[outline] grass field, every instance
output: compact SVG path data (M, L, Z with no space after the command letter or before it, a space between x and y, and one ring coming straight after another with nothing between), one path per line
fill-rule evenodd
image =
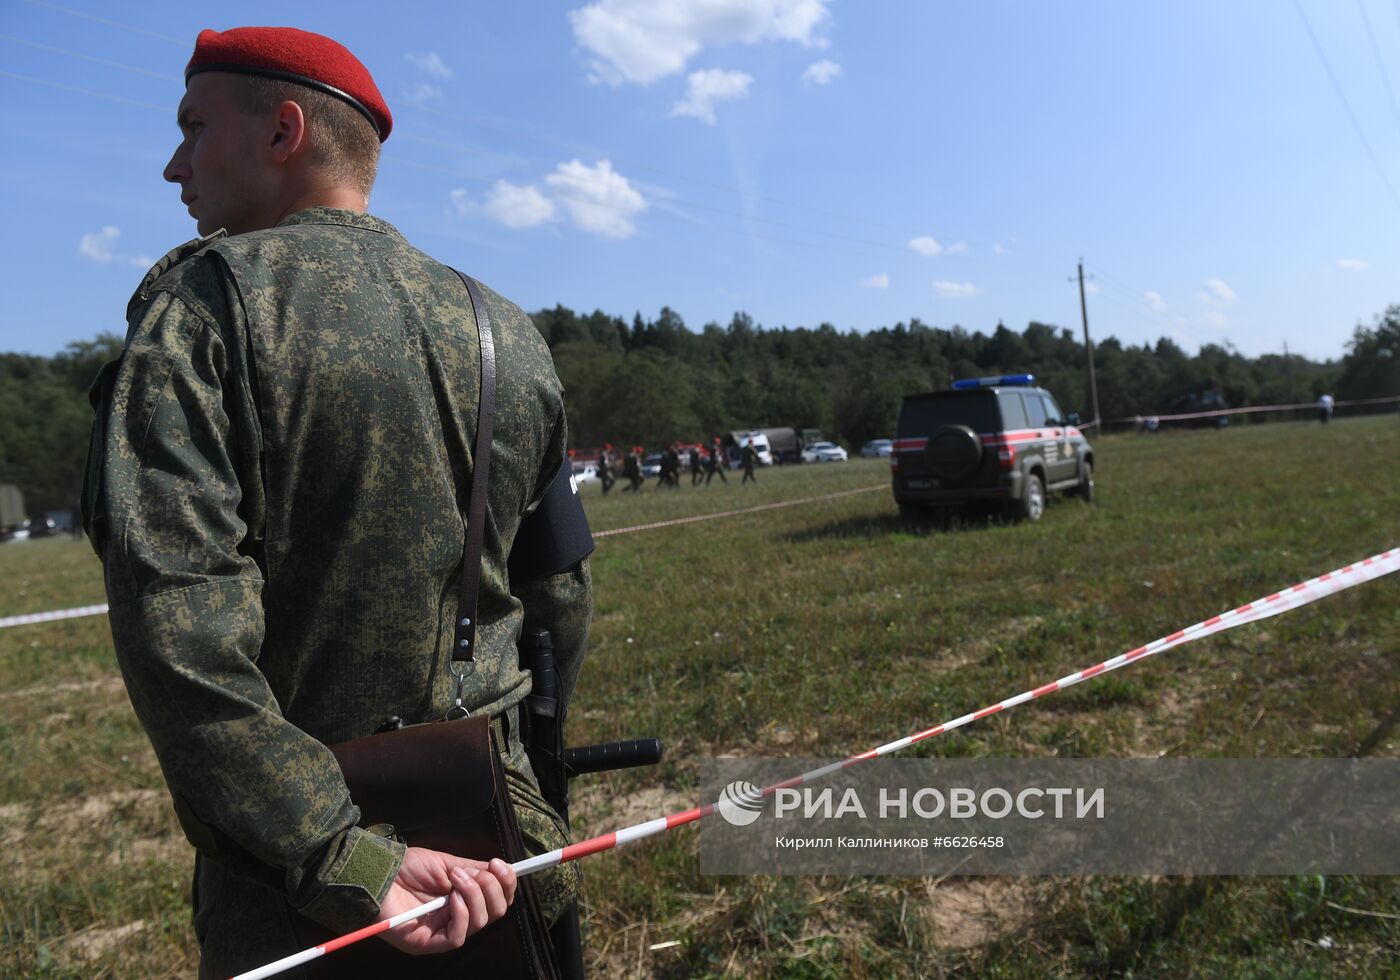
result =
M722 485L601 497L596 484L584 489L594 531L872 487L876 490L759 512L602 538L594 558L597 607L589 657L571 715L573 744L655 734L667 743L663 766L591 778L575 787L576 830L593 834L694 805L697 761L717 755L843 756L993 702L1303 579L1400 543L1400 420L1374 418L1097 440L1099 502L1054 501L1039 525L963 524L946 531L913 530L897 520L883 460L760 471L758 486ZM1308 977L1400 975L1400 881L1393 878L723 878L698 875L694 827L586 861L585 942L597 976L1095 976ZM185 908L190 851L180 836L153 756L122 689L102 616L0 630L1 975L193 975L197 959ZM1169 653L920 745L920 754L950 756L1397 757L1400 744L1400 579L1392 577ZM0 616L102 602L99 567L83 543L54 540L0 545Z

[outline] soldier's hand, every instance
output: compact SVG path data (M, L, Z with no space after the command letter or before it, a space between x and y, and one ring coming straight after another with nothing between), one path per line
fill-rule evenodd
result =
M482 862L423 848L409 847L397 876L381 906L380 922L450 892L447 904L434 912L381 934L381 938L403 952L417 955L443 952L459 948L469 936L504 916L515 895L517 878L510 866L500 859Z

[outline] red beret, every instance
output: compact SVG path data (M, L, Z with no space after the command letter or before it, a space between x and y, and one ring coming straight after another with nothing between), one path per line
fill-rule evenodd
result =
M336 41L322 35L287 27L243 27L221 32L205 29L199 34L194 53L185 70L186 83L193 74L205 71L239 72L277 78L310 87L341 99L365 115L377 131L381 142L387 139L392 127L392 116L370 73L350 51Z

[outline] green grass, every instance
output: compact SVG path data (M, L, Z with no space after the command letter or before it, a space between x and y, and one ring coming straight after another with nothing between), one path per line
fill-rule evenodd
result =
M667 742L667 762L653 770L605 774L576 787L578 832L598 833L694 804L697 761L716 755L846 755L952 717L1114 655L1271 591L1400 543L1400 421L1382 416L1320 426L1300 423L1097 440L1099 502L1055 500L1036 526L967 521L945 531L909 528L897 519L884 461L760 470L758 486L723 485L602 497L596 483L583 489L595 531L874 487L869 493L603 538L593 558L597 605L589 656L571 714L573 744L653 734ZM585 862L587 947L597 975L694 976L1368 976L1400 975L1400 886L1395 878L789 879L703 877L697 871L695 830L690 828ZM69 975L193 973L196 958L183 904L189 863L151 753L123 695L101 617L0 630L0 802L5 818L2 973ZM954 756L1397 756L1400 682L1400 580L1388 578L1177 650L919 745L919 754ZM101 602L100 568L81 543L38 541L0 547L0 615ZM73 935L141 920L146 926L91 960L78 958Z

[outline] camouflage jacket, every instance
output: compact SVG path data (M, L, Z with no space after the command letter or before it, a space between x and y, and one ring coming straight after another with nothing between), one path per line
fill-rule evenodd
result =
M126 350L93 383L96 416L84 500L85 527L103 560L115 648L133 705L152 740L186 834L205 858L284 897L287 905L334 929L372 921L402 858L402 845L357 828L358 811L325 744L369 734L392 714L412 723L439 719L453 701L449 671L479 399L479 346L469 296L456 274L410 246L392 226L370 215L315 207L292 215L275 228L233 237L218 234L172 251L148 274L129 305ZM517 666L516 640L525 618L553 629L566 685L576 677L592 605L587 567L512 592L505 562L522 517L534 508L563 459L566 435L562 393L548 348L520 308L483 288L495 336L499 377L479 605L478 649L466 707L497 714L527 694L530 676Z

